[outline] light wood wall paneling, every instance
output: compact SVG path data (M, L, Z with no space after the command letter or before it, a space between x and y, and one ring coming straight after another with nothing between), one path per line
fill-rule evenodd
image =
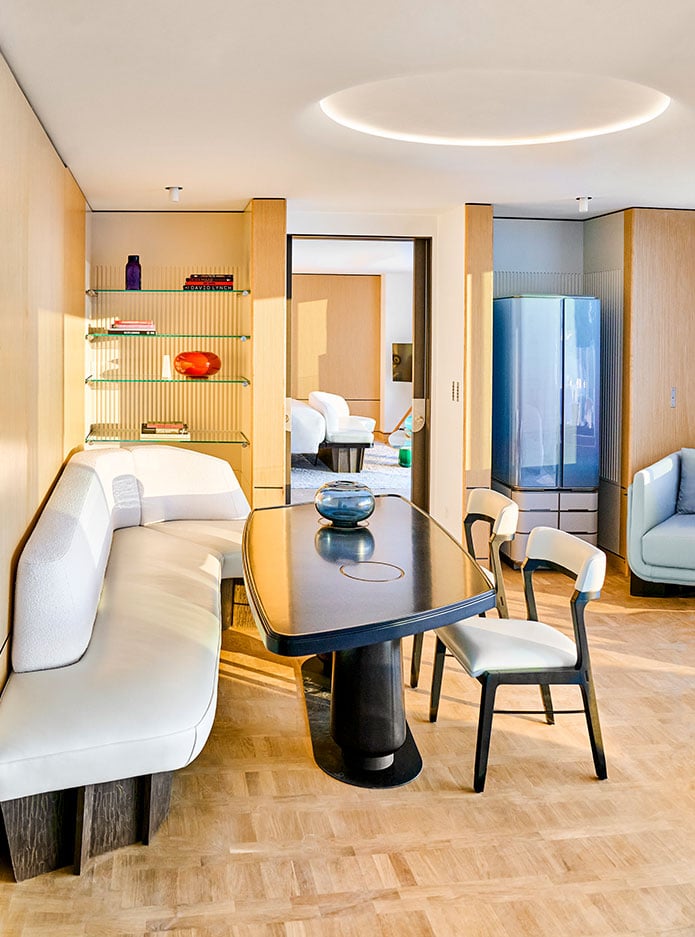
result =
M249 460L253 493L252 504L284 504L287 471L284 417L286 387L286 204L284 199L253 199L249 207L251 222L251 271L252 396L252 446L244 453Z
M79 447L84 439L86 426L85 413L84 363L85 357L85 266L86 244L86 205L84 197L70 172L66 170L64 187L65 197L64 207L65 229L64 275L64 313L63 321L64 375L63 455L67 457L75 447Z
M85 210L64 166L15 81L4 60L0 56L0 112L4 121L0 140L0 371L6 377L0 397L0 512L3 520L0 529L0 686L4 683L8 666L8 637L11 620L12 589L18 552L27 536L35 515L61 469L64 453L80 443L80 435L72 424L64 426L66 386L75 379L65 371L72 366L72 357L65 355L64 319L74 272L84 265L84 246L75 217ZM76 348L71 334L70 349Z
M381 305L381 277L374 275L326 274L298 274L293 276L291 345L292 349L292 373L291 396L305 401L313 389L338 394L346 399L352 413L372 417L380 429Z
M684 446L695 446L695 370L691 364L695 338L695 213L688 211L634 209L625 213L625 254L624 415L622 485L626 488L637 470ZM671 387L676 388L676 407L671 406Z
M464 368L464 506L467 499L468 490L475 487L488 487L490 483L491 459L492 391L492 309L493 287L493 222L492 205L467 205L465 211L465 333Z

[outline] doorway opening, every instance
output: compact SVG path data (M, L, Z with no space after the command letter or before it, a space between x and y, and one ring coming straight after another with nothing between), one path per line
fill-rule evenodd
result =
M288 417L288 502L310 501L321 484L341 477L364 483L376 493L399 493L427 510L429 490L429 415L430 239L290 235L288 239L288 348L287 367L290 410ZM337 466L332 452L317 443L317 437L305 432L304 421L313 422L313 413L307 410L312 390L334 394L346 401L350 414L374 420L374 442L364 450L364 460L361 470L342 472L343 466L354 470L354 463Z

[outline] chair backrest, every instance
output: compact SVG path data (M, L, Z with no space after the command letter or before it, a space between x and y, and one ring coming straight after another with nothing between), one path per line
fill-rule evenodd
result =
M313 407L323 415L326 423L326 435L329 436L333 433L338 431L340 420L345 418L350 415L349 407L344 398L338 395L326 392L317 391L313 391L309 393L308 399L309 405Z
M592 596L600 592L605 578L606 558L603 551L576 536L560 530L541 526L532 529L528 540L524 565L531 565L531 561L537 561L532 565L544 564L549 565L575 577L575 587L578 592Z
M510 540L514 538L518 523L519 508L515 502L499 492L484 488L476 488L469 493L466 509L467 515L479 515L481 519L487 519L491 524L491 534L505 540Z
M603 551L570 533L552 528L536 527L530 533L522 569L528 618L538 620L532 577L536 570L548 567L558 571L575 580L575 589L570 602L575 641L578 653L577 667L588 666L589 654L584 622L584 608L590 600L598 598L605 579L606 557Z
M489 542L490 566L495 579L496 605L500 617L509 618L500 554L501 543L514 539L518 523L519 509L516 503L500 493L490 489L480 488L471 490L468 498L464 523L466 545L469 553L474 556L474 547L472 531L473 525L478 521L488 522L490 530Z

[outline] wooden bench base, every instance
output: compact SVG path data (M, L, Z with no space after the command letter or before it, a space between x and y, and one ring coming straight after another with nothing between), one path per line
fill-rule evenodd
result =
M20 881L72 864L75 874L80 874L88 859L136 842L148 843L168 814L170 803L173 773L169 772L87 786L75 789L37 794L0 803L4 828L15 878Z
M319 451L319 457L333 472L359 473L363 468L364 454L366 448L372 448L370 443L353 443L347 444L334 443L324 445Z

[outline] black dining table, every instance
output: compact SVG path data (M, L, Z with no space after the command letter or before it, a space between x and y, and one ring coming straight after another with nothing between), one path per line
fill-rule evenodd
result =
M342 781L367 787L386 787L405 783L418 775L423 764L407 724L405 713L401 639L483 613L495 606L495 592L473 557L430 516L400 495L378 495L373 514L354 528L336 528L319 515L312 503L254 509L245 526L242 549L244 577L250 608L267 650L289 657L309 657L302 667L315 760L322 769Z

